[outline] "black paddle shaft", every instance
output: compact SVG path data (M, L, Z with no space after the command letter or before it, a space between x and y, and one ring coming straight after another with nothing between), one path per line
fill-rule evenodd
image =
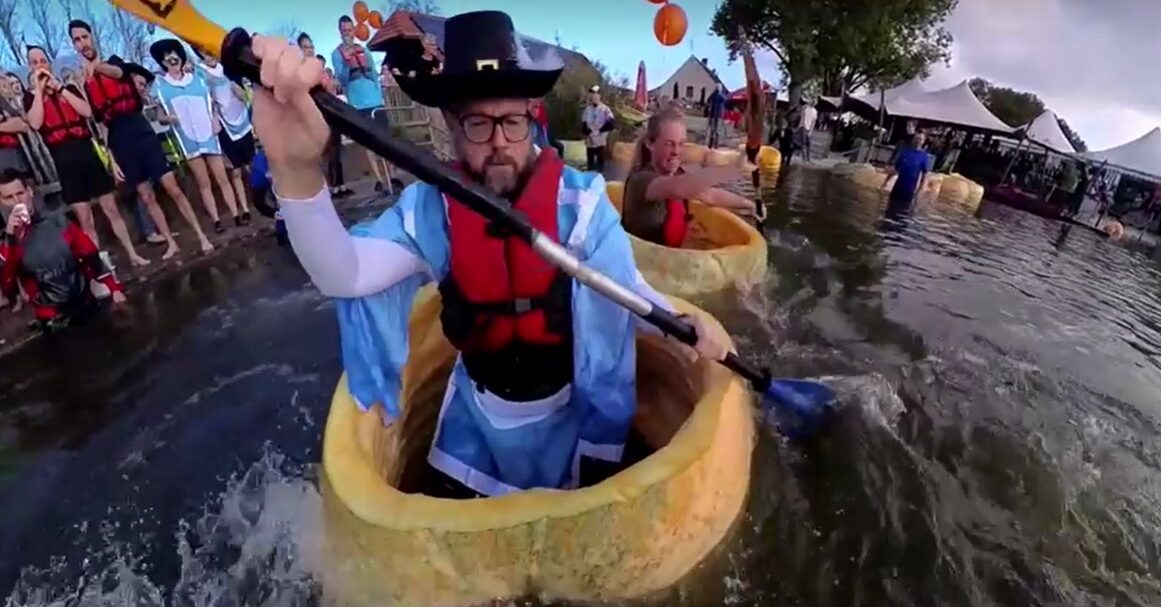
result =
M392 136L349 105L319 86L309 93L330 126L366 148L408 171L417 178L434 186L495 224L525 241L560 269L636 314L665 333L690 346L694 346L698 340L695 329L688 323L584 265L564 249L533 227L523 215L513 210L493 193L474 182L466 181L460 174L428 152L404 139ZM221 58L226 75L236 82L246 79L256 84L261 84L260 62L252 52L250 35L243 29L236 28L229 32L222 45ZM727 368L750 381L759 392L765 392L771 384L769 371L757 371L739 359L736 354L730 353L721 363Z

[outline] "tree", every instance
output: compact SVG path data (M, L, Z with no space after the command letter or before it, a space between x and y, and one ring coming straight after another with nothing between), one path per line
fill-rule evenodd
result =
M1043 101L1036 95L1030 92L1018 91L1010 88L997 86L982 78L974 78L969 83L969 87L972 91L989 110L1008 125L1014 127L1021 127L1027 125L1043 113L1046 107Z
M847 0L724 0L715 14L711 30L727 41L732 57L736 56L741 39L749 39L759 48L765 48L777 56L789 85L791 102L796 104L801 96L802 87L812 80L819 80L825 93L837 95L870 84L881 86L896 83L925 73L931 64L949 58L952 36L941 26L959 0L876 0L870 3Z
M118 54L125 60L137 63L144 63L149 54L153 29L149 24L125 11L118 9L113 9L109 24L115 38L119 43ZM112 48L105 51L111 52Z
M44 48L48 56L55 58L61 49L61 45L66 41L67 35L64 31L68 21L62 19L50 9L51 5L47 0L26 0L27 11L34 29L34 39L38 45Z
M442 15L438 2L435 0L392 0L386 5L386 10L381 12L385 18L395 11L399 10L431 15Z
M1015 90L1010 88L997 86L985 79L977 77L969 81L970 89L990 111L1010 126L1021 127L1028 125L1046 110L1045 103L1034 93ZM1072 130L1065 119L1057 116L1057 120L1062 132L1077 151L1085 152L1089 148L1076 132Z
M1079 152L1088 152L1088 147L1086 143L1070 126L1064 118L1057 117L1058 123L1065 136L1069 139L1075 149Z
M20 27L20 19L18 11L18 0L0 0L0 35L3 39L4 44L0 49L0 53L6 52L12 62L22 64L25 60L25 55L21 41L17 36L17 31Z

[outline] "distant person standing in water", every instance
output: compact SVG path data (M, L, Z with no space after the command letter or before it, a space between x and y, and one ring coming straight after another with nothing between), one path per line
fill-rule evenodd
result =
M884 189L893 176L898 176L889 196L888 207L888 212L905 212L911 208L919 192L923 190L930 167L931 160L929 154L923 149L926 141L924 133L916 132L910 142L910 145L898 152L894 165L888 169L888 174L883 183Z

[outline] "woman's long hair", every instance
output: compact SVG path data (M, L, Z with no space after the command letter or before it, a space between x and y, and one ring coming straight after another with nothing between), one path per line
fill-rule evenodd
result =
M647 144L655 140L659 135L662 125L668 122L675 121L684 124L685 114L679 109L673 106L668 106L655 113L648 119L644 131L636 142L634 154L631 166L631 171L649 167L652 163L651 153Z

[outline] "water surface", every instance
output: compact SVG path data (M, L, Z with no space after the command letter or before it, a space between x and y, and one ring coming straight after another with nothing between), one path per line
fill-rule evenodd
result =
M1153 261L1079 228L1064 235L1056 223L987 204L979 214L925 200L909 218L883 219L879 197L830 180L822 172L795 170L767 202L772 280L748 293L721 294L702 302L735 333L745 355L786 376L825 377L841 389L845 406L826 436L808 445L788 445L767 429L761 435L748 511L735 537L689 579L653 602L670 605L1161 605L1161 351L1161 274ZM313 475L326 408L339 368L333 308L311 288L288 252L264 245L221 264L134 292L134 314L35 345L0 362L0 591L14 605L312 605L321 591L309 572L318 539L318 497Z

